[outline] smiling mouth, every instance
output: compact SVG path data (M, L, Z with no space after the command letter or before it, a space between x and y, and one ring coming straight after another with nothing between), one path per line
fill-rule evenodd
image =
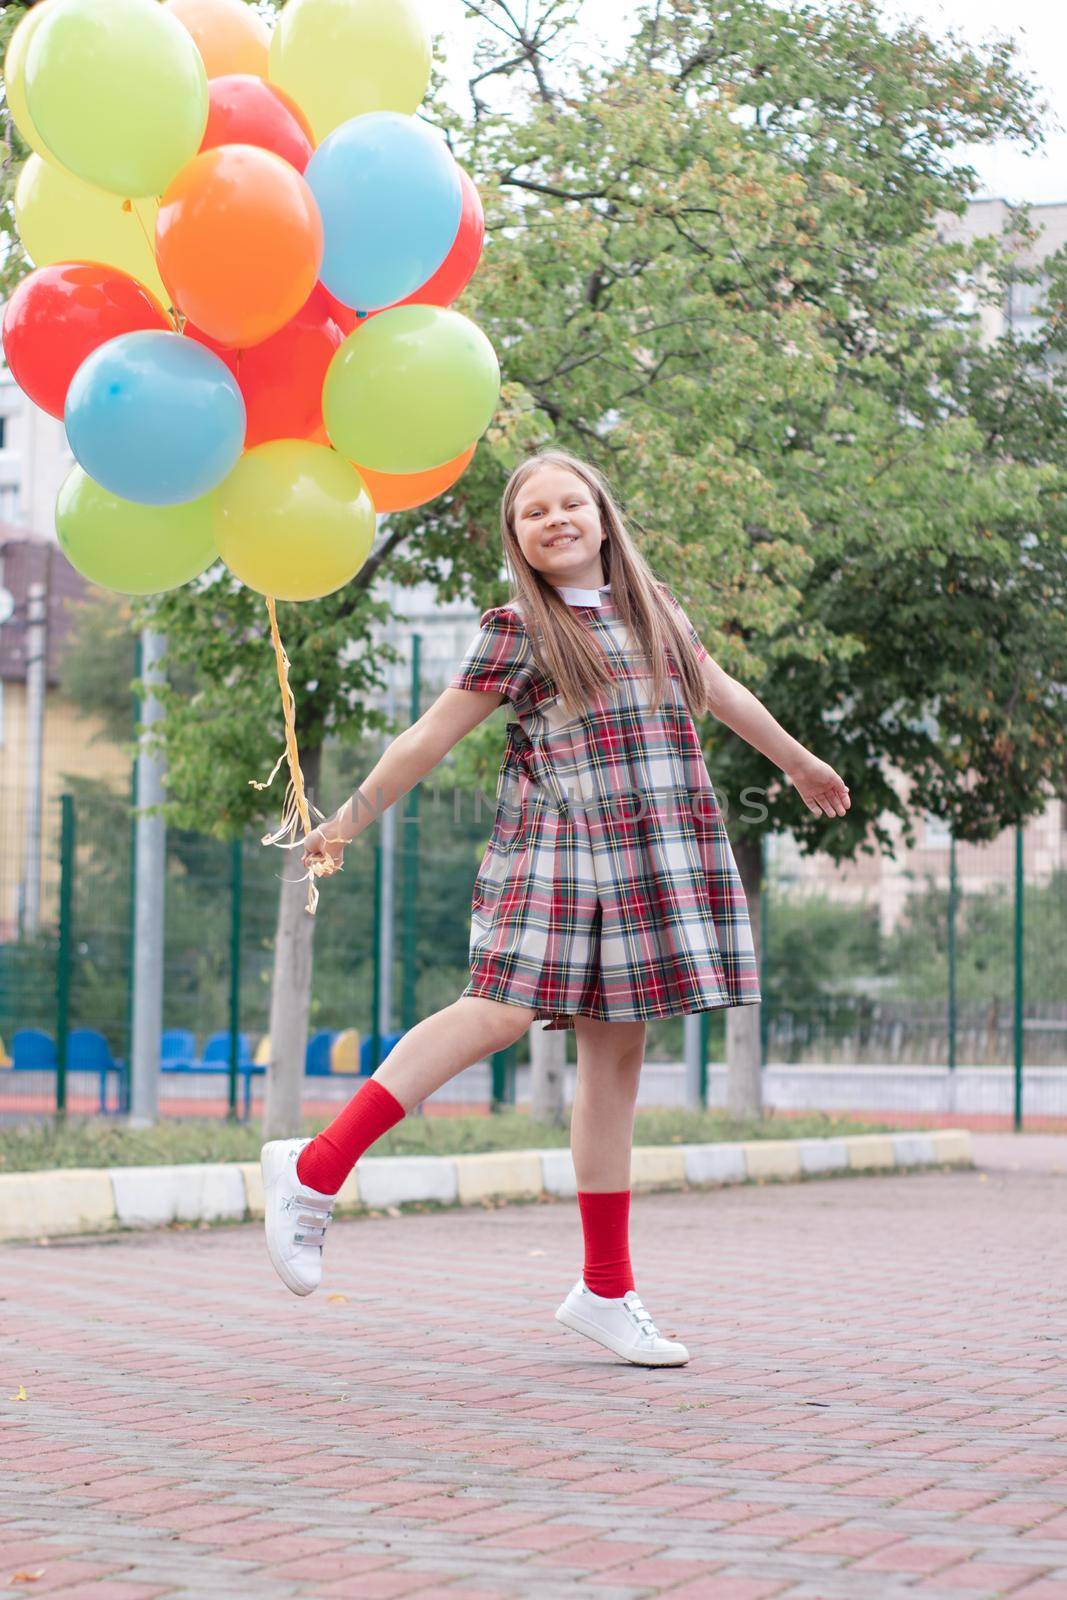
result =
M553 548L557 545L562 544L568 544L577 542L579 536L561 536L548 542L547 548Z

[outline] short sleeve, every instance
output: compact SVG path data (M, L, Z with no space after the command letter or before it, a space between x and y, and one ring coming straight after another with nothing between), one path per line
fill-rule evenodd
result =
M527 659L527 640L524 626L515 612L505 606L486 610L480 620L479 632L470 643L459 667L447 686L459 689L498 693L514 699Z
M703 662L711 658L684 609L670 589L665 585L661 585L661 591L676 612L694 647L698 660Z

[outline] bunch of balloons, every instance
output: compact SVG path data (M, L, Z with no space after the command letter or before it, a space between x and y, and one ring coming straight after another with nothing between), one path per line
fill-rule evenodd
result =
M71 563L93 582L126 594L158 593L188 582L221 557L240 581L269 597L307 601L338 590L360 570L374 542L375 513L422 505L458 480L497 407L500 374L493 348L479 327L450 306L474 273L483 247L484 221L477 190L438 135L414 115L429 83L432 44L416 0L288 0L273 30L242 0L41 0L15 30L4 62L9 110L32 151L18 182L14 206L20 238L35 268L8 302L3 324L4 353L15 380L35 403L64 421L76 464L57 498L57 532Z

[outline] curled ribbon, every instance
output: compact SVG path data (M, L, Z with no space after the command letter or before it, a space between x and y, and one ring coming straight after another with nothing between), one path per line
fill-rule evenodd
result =
M290 662L281 640L277 623L275 599L268 596L266 601L281 693L285 728L285 746L266 782L248 780L251 786L261 791L269 788L284 762L288 763L290 776L285 795L281 825L275 832L263 836L261 843L287 849L301 848L312 830L311 811L315 813L316 820L323 820L325 814L309 803L305 791L295 731L295 699L289 679ZM309 886L306 907L308 914L315 915L319 898L316 878L330 876L344 869L328 856L314 863L298 882L307 881ZM303 838L297 835L302 824Z

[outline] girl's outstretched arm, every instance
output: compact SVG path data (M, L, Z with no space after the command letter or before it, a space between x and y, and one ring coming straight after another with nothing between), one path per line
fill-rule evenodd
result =
M783 771L797 790L808 809L816 815L843 816L850 807L849 787L831 766L817 757L786 732L757 697L709 657L704 667L708 690L708 709L721 721L763 754Z
M439 764L446 754L505 700L504 694L458 689L448 687L417 721L394 738L364 781L338 811L318 826L305 840L302 862L306 868L315 859L329 855L340 865L344 847Z

